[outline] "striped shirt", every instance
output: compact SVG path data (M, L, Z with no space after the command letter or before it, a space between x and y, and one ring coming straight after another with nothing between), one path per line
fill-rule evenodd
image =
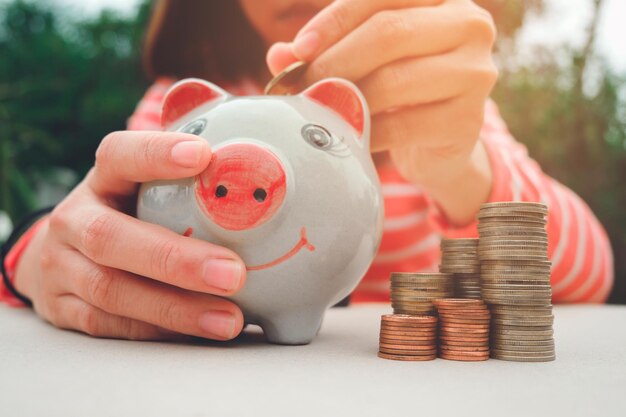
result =
M587 206L574 192L543 173L538 164L528 156L527 148L515 140L508 130L494 102L487 101L484 123L480 135L488 154L493 174L493 182L488 202L503 201L519 201L544 202L549 208L547 230L549 238L548 254L552 264L551 283L554 303L591 302L605 302L611 290L614 277L612 251L605 230ZM389 278L391 272L424 272L437 271L440 260L439 245L442 237L477 237L477 221L463 227L455 227L449 224L423 188L404 179L391 164L377 163L377 171L381 182L385 211L383 236L379 250L371 266L351 297L352 302L375 301L388 302L390 297ZM129 130L161 130L161 104L166 92L175 80L161 77L149 89L128 121ZM221 86L232 94L241 96L262 94L261 87L245 78L239 83ZM0 288L0 299L11 299L4 288ZM14 265L18 257L14 255L11 259Z

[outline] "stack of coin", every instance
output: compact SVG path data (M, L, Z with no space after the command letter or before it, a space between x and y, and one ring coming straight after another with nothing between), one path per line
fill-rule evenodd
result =
M440 271L446 273L452 273L455 289L455 296L459 298L472 298L481 299L480 272L480 263L477 252L479 239L463 238L465 239L443 239L441 243L442 260L440 267Z
M546 224L547 207L541 203L507 202L486 204L481 207L478 217L480 238L478 252L481 262L481 290L483 299L489 304L492 312L491 353L493 358L515 361L549 361L555 359L550 278L550 263L547 256L548 240L545 228Z
M488 359L490 354L489 349L490 314L488 307L482 300L449 298L434 301L438 314L440 326L439 339L439 358L462 361L483 361Z
M434 307L432 303L433 299L452 297L454 289L453 287L452 274L438 273L391 273L391 296L392 306L395 314L422 315L434 314Z
M407 361L423 361L432 360L437 357L437 318L433 316L416 316L392 314L381 315L381 324L378 356L382 358L389 359Z

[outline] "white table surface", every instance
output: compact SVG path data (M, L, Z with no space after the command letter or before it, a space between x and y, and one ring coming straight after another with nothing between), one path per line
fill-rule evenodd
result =
M0 416L28 416L255 416L268 415L297 417L330 415L381 416L493 416L626 416L626 306L571 306L555 308L555 334L558 360L547 363L518 363L493 360L477 363L463 363L439 359L428 362L399 362L376 357L380 315L390 311L389 305L371 304L329 310L317 339L307 346L282 346L265 344L256 327L238 340L227 344L208 343L180 344L95 339L78 333L56 329L39 319L29 310L0 307Z

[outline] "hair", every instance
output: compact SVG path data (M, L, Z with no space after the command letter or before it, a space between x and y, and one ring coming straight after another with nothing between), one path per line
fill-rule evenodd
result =
M263 68L265 47L261 38L249 22L237 0L155 0L146 35L142 57L144 71L151 78L162 76L177 78L197 77L215 81L222 80L233 81L242 76L255 74Z
M197 77L217 82L226 81L235 81L243 75L254 75L261 71L264 65L265 46L260 36L252 26L245 15L238 0L155 0L146 34L142 58L144 71L150 79L162 76L177 78ZM477 3L492 13L497 12L497 6L504 0L476 0Z

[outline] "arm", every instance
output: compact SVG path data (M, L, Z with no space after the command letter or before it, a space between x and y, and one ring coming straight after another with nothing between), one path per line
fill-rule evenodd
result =
M552 265L553 301L558 302L605 302L613 285L613 260L611 246L602 226L585 203L571 190L543 173L539 165L528 156L527 149L513 138L499 114L496 105L488 101L485 122L481 134L481 141L487 153L493 175L493 181L487 202L498 201L541 201L549 206L548 224L549 246L548 252ZM463 227L456 227L448 218L444 204L437 202L434 206L434 219L445 234L456 237L476 235L476 221L471 222ZM455 196L445 197L452 200Z

